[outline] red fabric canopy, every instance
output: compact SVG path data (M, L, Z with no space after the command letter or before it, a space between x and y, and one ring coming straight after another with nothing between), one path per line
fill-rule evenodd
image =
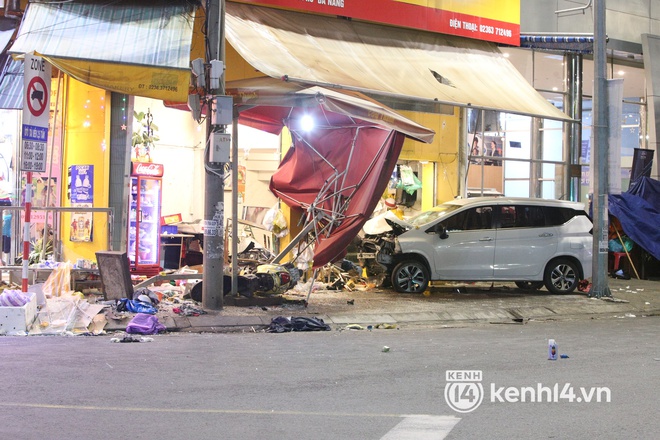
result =
M294 145L287 153L271 180L270 189L288 205L295 209L307 211L307 221L318 220L315 230L314 269L344 257L346 249L373 211L387 185L399 155L405 136L399 132L372 125L353 126L321 127L294 139Z
M389 108L357 92L349 92L317 87L309 87L268 78L256 78L226 83L226 93L232 96L239 113L239 123L279 135L285 125L292 132L293 144L271 179L270 190L289 206L306 213L306 222L316 222L313 231L315 242L313 267L317 268L342 258L349 244L372 213L389 180L401 150L405 137L428 143L432 141L434 132L406 118ZM314 127L306 132L302 125L303 118L314 120ZM168 106L185 108L169 102Z

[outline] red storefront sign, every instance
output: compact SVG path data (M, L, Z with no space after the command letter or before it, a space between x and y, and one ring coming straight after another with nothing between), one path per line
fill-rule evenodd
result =
M477 2L472 0L237 0L237 2L276 7L284 9L294 10L346 17L367 21L471 38L516 46L520 46L520 0L481 0Z
M164 170L164 165L162 164L151 163L139 162L132 162L132 175L137 176L162 177Z

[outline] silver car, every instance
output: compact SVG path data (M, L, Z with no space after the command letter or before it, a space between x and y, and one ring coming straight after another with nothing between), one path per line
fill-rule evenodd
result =
M580 280L591 276L592 247L592 223L581 203L556 200L497 197L481 197L455 200L437 206L406 221L387 219L392 231L383 234L377 247L376 260L387 269L393 287L400 292L418 293L426 290L430 281L439 280L474 281L513 281L522 289L538 289L544 286L553 294L572 293Z

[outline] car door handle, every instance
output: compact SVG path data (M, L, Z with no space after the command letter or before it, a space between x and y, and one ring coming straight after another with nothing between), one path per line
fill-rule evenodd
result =
M493 238L491 237L486 237L479 239L479 241L493 241Z
M549 233L542 233L544 234L539 234L539 237L551 237L555 234Z

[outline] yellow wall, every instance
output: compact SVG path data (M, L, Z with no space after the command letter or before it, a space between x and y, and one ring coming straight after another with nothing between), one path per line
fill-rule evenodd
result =
M436 132L433 143L426 144L408 139L404 143L400 156L400 160L407 161L427 161L436 163L437 179L436 197L433 201L433 191L427 190L433 187L433 168L431 163L423 165L422 174L422 211L435 205L451 199L458 195L458 167L459 109L454 107L454 115L405 112L400 110L400 113L419 124L432 129Z
M301 212L292 210L289 206L284 203L280 203L279 205L282 212L287 220L289 229L289 234L279 240L279 249L280 251L290 244L293 238L295 238L302 228L303 227L298 225L301 217L303 216ZM281 159L286 154L292 143L292 138L289 130L285 127L282 132L281 139ZM283 261L289 261L293 259L293 256L290 252L289 257L283 259Z
M109 202L109 115L110 93L66 77L65 84L65 96L64 151L62 175L67 176L69 165L94 165L94 207L107 207ZM74 262L80 258L96 261L95 252L107 249L108 235L108 216L104 213L95 213L93 217L93 241L88 243L82 242L71 242L69 239L71 231L71 213L62 213L62 228L63 260ZM65 185L62 189L64 202L62 206L71 206ZM114 231L115 234L123 234L125 231Z

